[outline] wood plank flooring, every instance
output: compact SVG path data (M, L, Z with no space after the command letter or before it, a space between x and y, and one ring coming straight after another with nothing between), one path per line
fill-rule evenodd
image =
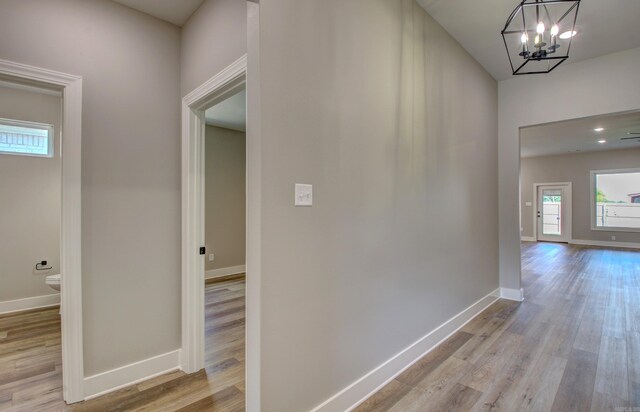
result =
M523 283L526 300L521 303L499 300L449 339L396 378L356 409L356 411L576 411L640 411L640 251L598 248L548 243L527 243L522 244Z
M400 375L359 407L357 411L623 411L640 410L640 252L545 243L523 243L523 282L526 298L521 304L500 299L441 345ZM206 285L206 370L193 375L174 372L84 403L68 406L61 401L60 328L57 308L0 317L0 411L244 411L244 355L245 291L243 279Z
M179 371L164 375L92 400L68 406L62 400L61 353L60 319L57 308L0 316L0 411L143 411L244 411L244 375L245 361L244 340L245 318L245 280L236 278L222 282L207 283L205 289L205 349L205 370L192 375L187 375Z

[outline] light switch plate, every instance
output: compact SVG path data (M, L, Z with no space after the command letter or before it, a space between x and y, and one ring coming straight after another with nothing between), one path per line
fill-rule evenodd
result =
M308 184L295 184L295 195L294 206L312 206L313 202L312 191L312 185Z

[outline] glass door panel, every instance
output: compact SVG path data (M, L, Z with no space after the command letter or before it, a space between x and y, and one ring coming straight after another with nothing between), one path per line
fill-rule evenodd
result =
M562 236L562 190L554 189L542 189L542 218L543 222L542 233L545 235L551 235Z
M536 213L537 227L537 239L543 241L568 242L570 239L570 214L571 210L570 191L569 186L551 185L539 185L537 189L537 209Z

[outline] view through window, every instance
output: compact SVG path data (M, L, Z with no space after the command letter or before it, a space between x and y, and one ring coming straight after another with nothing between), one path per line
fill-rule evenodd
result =
M594 215L596 228L611 228L640 230L640 169L629 169L631 170L597 171L592 172L592 181L594 193L595 207L595 211Z
M53 157L53 126L43 124L4 119L0 119L0 153L8 154L34 156L49 157Z

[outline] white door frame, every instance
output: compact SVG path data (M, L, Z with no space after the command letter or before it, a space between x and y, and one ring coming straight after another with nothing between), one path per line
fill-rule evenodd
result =
M541 186L563 186L567 187L565 198L566 198L566 208L569 212L569 219L563 220L565 223L565 229L567 233L566 241L570 242L573 240L572 227L573 214L572 207L572 182L552 182L548 183L533 183L533 195L534 203L532 220L533 218L533 238L538 242L538 220L537 216L538 206L538 188Z
M247 68L248 60L246 54L183 98L182 105L182 332L181 369L189 374L204 368L204 291L205 287L204 268L204 255L199 255L199 248L204 246L204 160L205 126L204 109L236 93L247 85L248 72ZM245 337L246 357L247 409L259 402L259 311L260 277L260 162L259 114L257 87L253 88L257 74L252 71L252 88L247 87L246 180L247 205L246 214L246 332Z
M84 400L83 383L84 378L83 357L82 307L81 222L81 145L82 95L82 77L4 60L0 60L0 74L56 87L62 90L63 102L61 185L61 214L60 265L62 277L61 282L62 360L63 398L68 404Z

